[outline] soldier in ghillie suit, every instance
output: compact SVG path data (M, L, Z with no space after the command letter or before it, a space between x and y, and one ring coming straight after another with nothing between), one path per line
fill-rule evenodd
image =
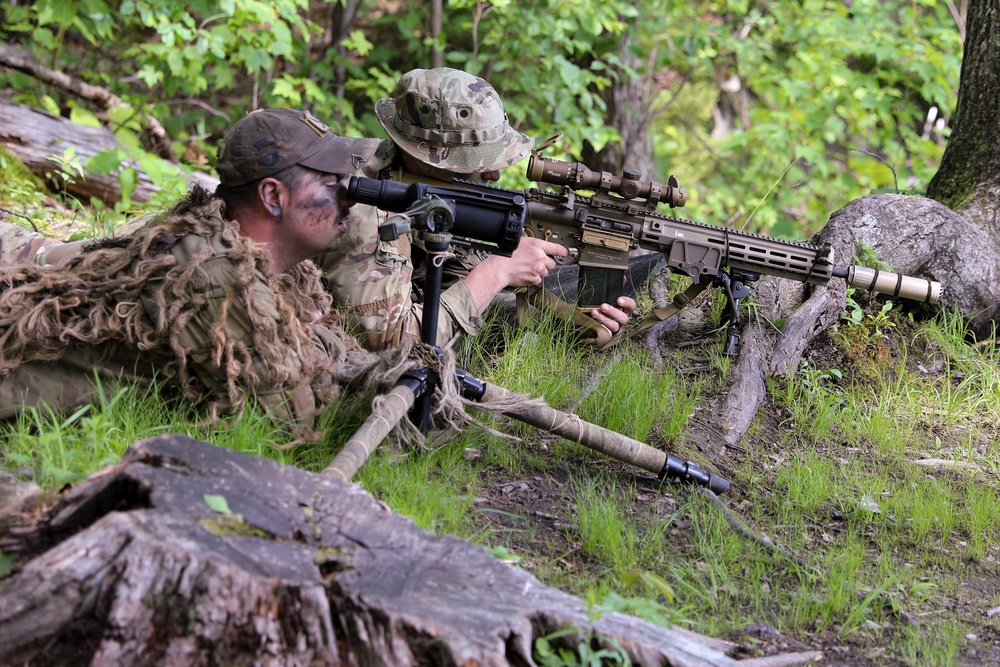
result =
M339 385L373 367L379 358L363 350L335 324L337 316L311 257L336 250L356 219L345 196L347 181L370 156L376 141L338 137L310 113L288 109L255 111L236 123L220 144L217 167L222 182L214 195L198 186L166 213L153 216L123 236L62 244L7 224L0 224L0 417L8 418L24 407L45 403L58 411L69 411L98 398L93 375L135 381L164 381L215 414L240 408L250 398L300 434L310 434L316 417L337 394Z
M400 77L392 98L381 98L375 105L376 115L388 135L362 169L367 177L450 185L453 178L485 183L499 179L501 170L519 162L532 150L533 140L512 128L496 90L483 79L452 68L414 69ZM372 215L351 228L341 250L316 259L338 307L345 315L345 326L361 334L371 348L398 345L402 338L419 338L418 311L411 307L411 278L416 264L418 279L423 252L407 235L389 243L378 238L378 219ZM523 237L513 257L485 256L456 247L454 257L445 263L441 308L458 332L473 334L481 324L479 316L498 292L497 283L525 257L567 255L564 247L543 240ZM636 307L633 299L623 296L616 305L605 304L589 314L613 334L618 333ZM469 287L479 311L466 318L464 309L454 307L469 293ZM546 273L540 272L536 282L507 280L500 287L538 285ZM487 289L479 289L479 280L492 279ZM445 343L449 337L439 332L437 341Z

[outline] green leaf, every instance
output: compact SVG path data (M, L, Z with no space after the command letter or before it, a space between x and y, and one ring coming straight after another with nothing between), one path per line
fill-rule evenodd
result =
M132 167L125 167L122 171L119 177L120 192L123 199L129 199L134 191L138 180L137 171Z
M88 110L77 106L72 108L70 111L70 120L75 123L86 126L95 127L103 127L97 116Z
M58 105L52 97L46 95L39 98L39 103L43 109L56 116L60 115L60 109Z
M358 30L350 31L349 36L340 43L347 49L356 53L362 57L366 56L374 49L374 44L368 40L362 31Z
M497 546L490 549L490 555L499 560L506 563L516 563L520 561L522 557L512 553L505 546Z
M215 494L204 494L203 498L207 506L214 512L225 514L232 514L225 496Z
M109 174L117 171L121 164L127 157L124 151L119 148L112 148L103 150L89 158L86 163L87 170L96 174Z
M17 558L16 554L8 554L0 551L0 578L7 576L11 572L11 567Z

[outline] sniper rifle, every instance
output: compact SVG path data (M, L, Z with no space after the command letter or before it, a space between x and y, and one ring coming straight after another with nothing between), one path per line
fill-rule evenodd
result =
M458 201L423 193L416 187L417 199L380 227L380 234L418 233L424 242L428 255L428 270L420 341L442 355L435 341L436 322L440 299L442 264L451 242L453 230L493 247L493 252L508 254L518 245L525 214L525 200L520 193L477 186L472 191L462 190ZM483 382L459 369L454 378L463 397L480 403L502 405L502 413L658 475L660 480L675 479L704 486L720 495L730 487L729 480L703 470L696 462L683 460L646 444L553 408L540 401L529 401L499 386ZM440 378L439 369L427 367L408 370L374 408L372 413L324 471L324 475L350 479L394 426L410 412L420 432L427 433L430 419L430 399L437 385L452 380ZM382 189L386 181L352 178L348 195L355 201L380 198L364 191L365 187ZM403 205L386 198L385 208Z
M822 286L834 278L845 280L850 287L935 304L940 297L941 283L858 265L835 266L832 249L767 237L656 213L658 203L680 208L686 201L686 192L672 176L666 186L651 181L641 182L637 172L625 170L621 176L591 170L585 166L531 155L526 174L533 181L562 188L558 191L537 189L513 191L456 180L454 187L352 177L347 196L355 201L400 213L426 197L437 197L456 204L456 236L484 240L489 250L507 255L515 249L521 232L563 245L569 250L569 256L556 261L579 264L577 308L587 311L604 303L614 303L621 294L630 254L642 248L662 253L669 271L691 277L692 285L666 306L653 310L657 319L666 319L708 286L722 287L729 301L726 354L735 354L739 341L739 304L749 293L751 285L764 274ZM389 241L408 231L388 227L379 233ZM577 195L577 190L594 191L590 198Z

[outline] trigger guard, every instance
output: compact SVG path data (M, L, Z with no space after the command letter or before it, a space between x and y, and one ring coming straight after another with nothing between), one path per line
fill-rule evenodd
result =
M565 257L559 257L553 258L558 266L565 266L577 263L579 259L579 250L576 248L568 248L570 254Z

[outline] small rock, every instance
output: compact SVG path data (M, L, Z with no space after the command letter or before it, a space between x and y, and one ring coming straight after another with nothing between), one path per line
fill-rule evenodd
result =
M870 512L874 514L881 514L881 509L875 500L870 496L865 495L859 500L859 507L861 510Z

